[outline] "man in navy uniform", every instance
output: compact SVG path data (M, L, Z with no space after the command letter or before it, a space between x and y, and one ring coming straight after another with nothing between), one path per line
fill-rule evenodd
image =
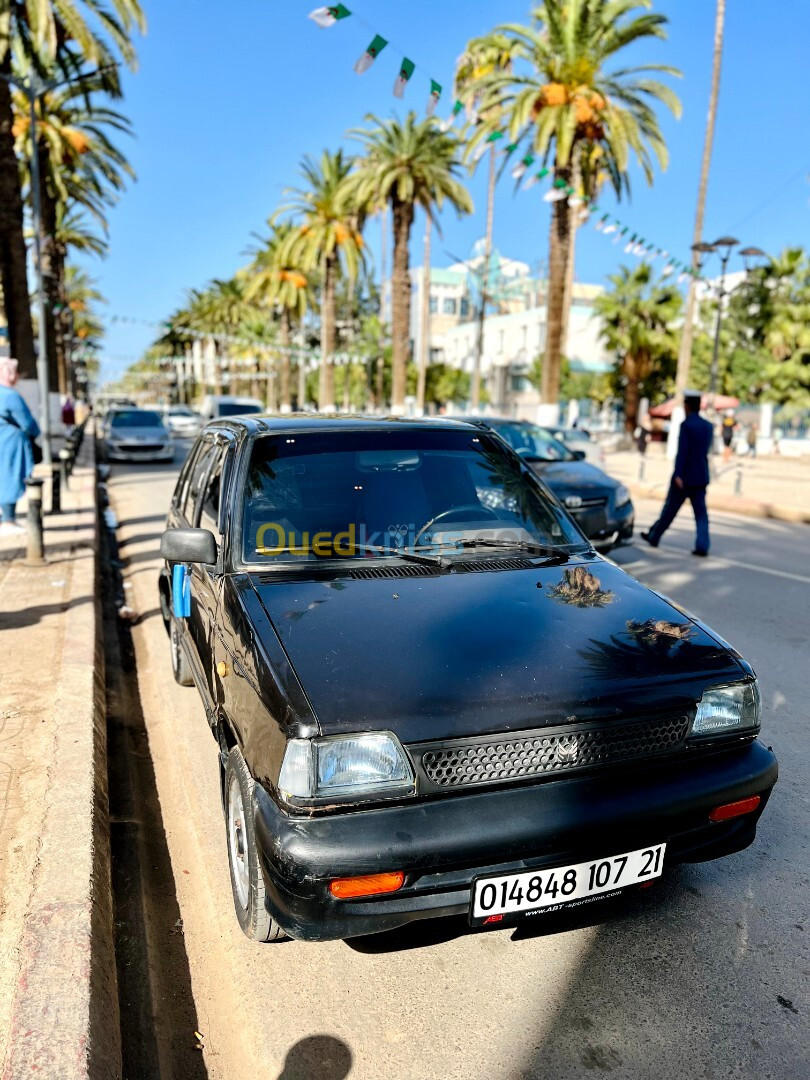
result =
M653 547L657 547L663 534L672 523L685 500L689 498L694 511L697 533L696 543L692 555L707 557L710 545L708 515L706 505L706 491L709 481L709 470L708 457L713 439L713 429L711 423L700 416L701 393L687 390L684 395L685 418L680 428L677 454L669 490L659 518L649 530L640 534L642 538Z

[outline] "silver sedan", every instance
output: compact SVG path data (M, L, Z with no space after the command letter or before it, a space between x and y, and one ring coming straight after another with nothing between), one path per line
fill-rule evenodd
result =
M110 411L104 419L102 453L107 461L135 462L158 461L169 462L174 460L175 448L170 433L158 412L152 410L135 408L118 408Z

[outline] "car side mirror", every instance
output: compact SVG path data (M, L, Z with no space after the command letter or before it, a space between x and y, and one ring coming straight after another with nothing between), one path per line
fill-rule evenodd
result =
M170 563L192 563L215 564L218 558L217 545L214 535L208 530L199 528L171 528L162 533L160 544L160 556Z
M575 449L571 451L573 455L575 460L585 460L586 456L586 452L579 449Z

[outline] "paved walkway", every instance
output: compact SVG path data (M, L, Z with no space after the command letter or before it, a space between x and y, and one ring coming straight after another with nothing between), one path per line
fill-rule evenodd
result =
M709 488L709 507L760 517L774 517L782 520L810 522L810 459L775 456L759 457L753 460L743 457L734 457L726 464L719 455L714 459L716 474ZM637 452L624 451L607 454L604 467L606 471L630 486L635 496L661 498L666 494L672 471L672 463L666 458L663 446L652 444L643 460L643 476L640 470L642 460Z
M88 987L98 979L100 956L90 922L104 921L104 848L95 834L106 807L97 802L99 790L106 793L106 768L98 740L103 735L104 713L98 709L95 655L96 634L95 491L92 437L89 433L67 491L62 492L63 513L45 517L46 564L35 568L24 563L26 537L0 537L0 632L3 648L0 669L0 1078L16 1078L38 1070L43 1076L83 1076L89 1044L94 1038ZM114 977L104 1006L114 1016L118 1015ZM100 904L93 897L99 883L103 886ZM115 1046L107 1056L115 1062Z

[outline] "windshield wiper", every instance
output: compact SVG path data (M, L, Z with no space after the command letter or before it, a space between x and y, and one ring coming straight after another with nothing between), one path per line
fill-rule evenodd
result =
M567 562L569 554L557 548L530 541L518 539L513 540L482 537L460 538L453 542L457 547L463 548L472 547L515 548L530 554L551 556Z
M390 557L399 557L404 560L429 565L445 566L442 556L417 553L409 550L397 548L385 548L373 545L354 544L355 549L359 549L372 554Z

